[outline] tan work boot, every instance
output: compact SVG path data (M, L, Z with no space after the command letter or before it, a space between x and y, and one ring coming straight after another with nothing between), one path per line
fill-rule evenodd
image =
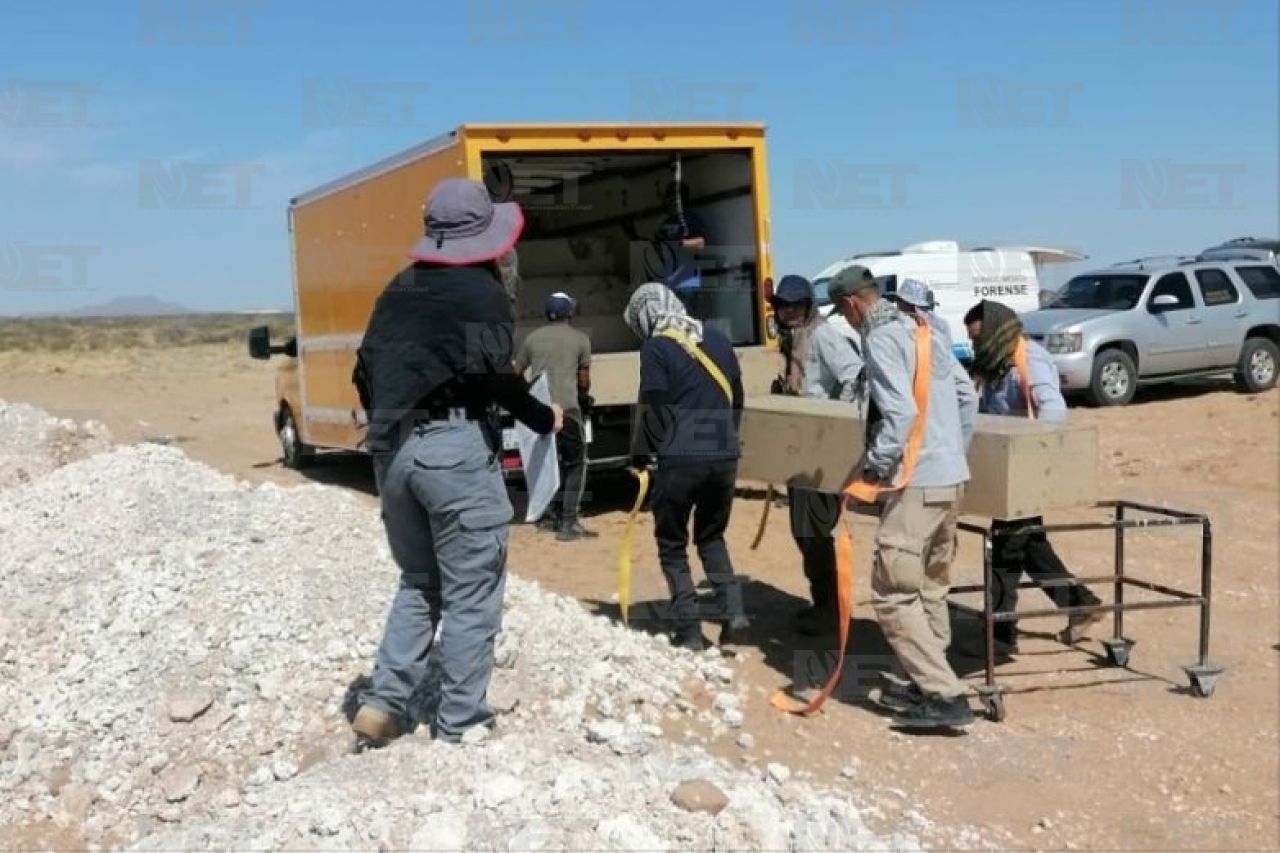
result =
M351 727L356 736L355 752L359 753L383 747L402 734L393 716L387 712L370 706L362 706L355 715Z

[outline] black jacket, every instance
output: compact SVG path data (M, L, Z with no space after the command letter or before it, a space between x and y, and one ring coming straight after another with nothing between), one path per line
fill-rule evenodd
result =
M368 417L367 448L373 452L389 452L398 447L405 425L446 407L465 407L471 417L482 419L495 403L537 432L545 435L553 430L554 417L551 409L529 395L526 382L513 371L514 322L507 292L492 270L486 266L448 267L417 263L400 272L387 286L375 304L358 355L353 379Z

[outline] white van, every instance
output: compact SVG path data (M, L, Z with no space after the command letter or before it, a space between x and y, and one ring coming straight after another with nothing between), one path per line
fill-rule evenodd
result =
M971 347L964 332L963 317L972 306L982 299L995 299L1019 313L1040 309L1040 269L1047 264L1076 262L1085 259L1085 255L1063 249L1023 246L962 249L956 241L939 240L912 244L899 251L863 253L831 264L813 278L815 297L825 314L831 310L826 285L841 270L855 264L867 267L877 279L883 291L892 291L901 279L912 278L922 281L933 290L937 304L936 312L950 327L957 358L971 358Z

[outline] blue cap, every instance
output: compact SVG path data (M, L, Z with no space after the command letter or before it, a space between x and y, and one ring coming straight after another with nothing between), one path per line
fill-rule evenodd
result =
M780 281L774 292L772 299L772 303L794 303L812 302L814 298L812 284L805 278L798 275L786 275Z
M566 319L572 316L576 307L576 300L564 292L554 292L548 299L545 306L545 314L548 320Z

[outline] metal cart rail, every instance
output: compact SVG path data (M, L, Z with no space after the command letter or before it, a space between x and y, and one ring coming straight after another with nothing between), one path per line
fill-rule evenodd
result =
M982 593L983 605L981 609L951 599L950 606L983 621L985 677L978 689L988 719L999 722L1005 718L1004 687L995 680L994 627L995 623L1066 615L1110 612L1114 615L1112 636L1102 641L1110 663L1125 668L1135 641L1124 635L1124 612L1131 611L1197 606L1200 610L1197 663L1185 667L1193 696L1210 697L1224 668L1209 661L1210 618L1212 585L1212 528L1208 516L1129 501L1119 500L1096 503L1093 508L1112 511L1110 520L1074 523L1029 525L996 530L969 522L960 522L957 529L983 538L983 584L953 587L952 594ZM992 591L993 571L993 542L996 536L1032 533L1073 533L1112 529L1114 537L1114 574L1048 582L1042 585L1051 587L1077 583L1092 584L1113 583L1114 603L1021 611L994 611ZM1125 535L1127 530L1198 525L1201 529L1201 551L1200 592L1181 590L1125 574ZM1158 600L1125 601L1125 589L1132 586L1164 597ZM1039 586L1030 580L1018 583L1019 590ZM1130 512L1143 514L1132 518Z

